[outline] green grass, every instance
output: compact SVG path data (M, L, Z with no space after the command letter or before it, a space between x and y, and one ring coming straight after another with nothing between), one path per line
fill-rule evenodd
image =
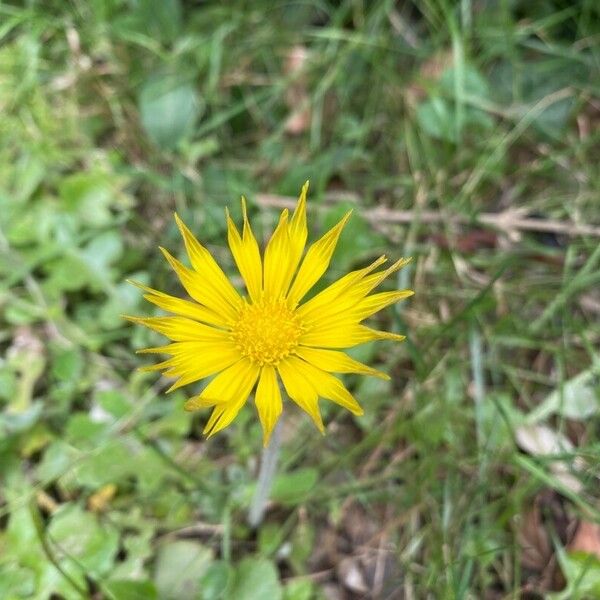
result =
M372 597L349 587L348 566L358 570L373 598L391 598L583 598L600 598L600 556L563 551L577 523L600 522L597 435L600 428L598 385L600 237L514 229L509 220L492 227L483 216L510 210L551 223L599 225L600 12L595 1L412 2L372 1L245 2L32 0L0 3L0 416L0 598L78 598L325 599L333 587L348 598ZM381 318L381 325L407 334L407 342L357 348L357 357L393 374L392 382L345 379L366 411L359 419L323 403L329 433L322 438L304 415L289 405L280 474L266 522L253 534L245 522L261 448L261 429L250 405L225 432L206 442L200 435L207 413L191 415L181 409L189 390L165 396L166 381L135 371L144 361L133 352L160 339L119 317L151 311L127 277L180 293L156 246L183 254L171 213L176 209L232 275L223 215L225 205L239 218L239 195L247 196L259 239L264 241L278 216L266 194L294 198L307 177L311 179L310 220L314 238L352 204L356 210L335 254L330 279L379 255L415 257L395 283L415 289L415 296ZM544 536L566 579L551 586L538 566L523 557ZM530 444L541 426L572 443L544 455ZM379 207L414 216L402 224L371 218ZM286 68L287 56L296 45L307 51L300 72ZM310 111L297 134L286 130L291 111ZM534 505L542 507L532 535L526 525Z

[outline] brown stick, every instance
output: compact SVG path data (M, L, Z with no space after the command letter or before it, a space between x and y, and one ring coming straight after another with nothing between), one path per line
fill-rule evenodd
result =
M600 226L522 216L523 212L510 209L499 213L481 213L474 218L474 222L491 227L507 231L514 230L545 232L575 236L582 236L586 235L600 237ZM427 224L447 223L458 224L467 224L471 221L465 216L455 214L451 216L437 211L402 211L389 209L384 206L365 210L361 214L369 221L377 224L384 223L406 224L416 221ZM265 194L258 194L256 198L258 205L264 208L295 208L296 200L290 197ZM351 192L345 193L326 194L325 199L329 204L343 200L357 201L357 196ZM324 206L316 206L317 210L323 210Z

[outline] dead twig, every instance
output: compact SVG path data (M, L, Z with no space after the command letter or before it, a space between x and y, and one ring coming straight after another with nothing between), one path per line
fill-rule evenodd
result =
M521 210L510 209L497 213L481 213L475 216L472 220L465 216L455 214L451 215L438 211L395 210L384 207L364 210L361 214L369 221L375 224L379 223L394 224L408 224L416 221L426 224L433 224L448 223L456 225L474 223L494 228L508 232L521 231L531 231L552 233L573 236L591 236L600 237L600 225L574 223L569 221L563 221L525 216ZM293 209L297 201L292 197L263 194L258 194L256 198L258 205L264 208ZM344 200L357 201L357 196L351 192L345 193L325 194L325 203L332 203ZM323 210L325 206L316 206L316 210Z

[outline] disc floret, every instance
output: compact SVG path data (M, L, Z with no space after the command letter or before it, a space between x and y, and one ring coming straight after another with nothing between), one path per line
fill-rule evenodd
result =
M298 344L299 339L304 329L298 316L289 308L284 300L271 300L263 299L258 302L250 304L246 303L241 310L239 319L232 328L232 337L241 354L260 366L268 365L275 366L294 351Z

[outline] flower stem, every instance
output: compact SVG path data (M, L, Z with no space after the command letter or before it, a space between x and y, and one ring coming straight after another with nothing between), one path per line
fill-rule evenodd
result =
M248 514L248 523L253 528L258 527L262 522L276 472L277 465L281 444L282 417L280 417L272 433L269 445L262 452L261 461L257 485L250 507Z

